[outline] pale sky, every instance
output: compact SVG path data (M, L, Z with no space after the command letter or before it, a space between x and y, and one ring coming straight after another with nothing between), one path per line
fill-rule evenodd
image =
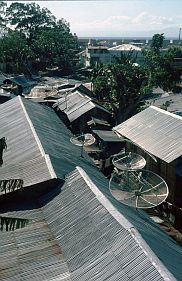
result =
M31 2L35 2L42 7L46 7L55 15L57 19L63 18L70 23L70 28L72 33L76 33L80 37L85 36L89 37L93 36L100 37L108 36L109 37L136 36L151 36L156 32L160 33L164 32L164 36L173 36L178 37L180 27L182 27L182 0L104 0L106 1L98 0L84 0L80 1L74 0L71 1L67 0L62 0L58 1L26 1L26 3Z

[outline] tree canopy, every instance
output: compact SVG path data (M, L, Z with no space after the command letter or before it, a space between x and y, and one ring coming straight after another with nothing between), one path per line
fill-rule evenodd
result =
M0 2L0 10L3 10L5 15L6 21L4 21L2 15L0 18L0 26L4 24L8 30L0 39L0 61L3 62L9 63L14 61L17 66L17 71L21 71L22 64L26 64L28 60L39 70L43 70L47 67L57 66L65 74L73 71L75 63L76 55L78 48L77 37L71 33L69 25L64 19L58 20L55 17L47 8L41 8L37 3L28 3L14 2L8 7L2 2Z
M96 71L94 71L92 79L94 92L98 100L107 108L112 111L116 123L120 123L130 117L137 112L138 109L142 102L146 83L146 77L142 67L141 68L132 63L124 64L119 64L103 66Z
M143 52L145 60L144 67L148 77L148 87L150 88L155 87L159 87L158 86L167 91L170 91L175 89L176 82L178 82L180 78L180 73L178 73L174 70L172 66L172 62L175 56L181 52L179 48L175 47L176 48L170 48L166 50L161 50L161 49L163 45L164 38L165 38L163 34L155 34L152 39L152 41L149 49L145 49Z
M175 70L172 66L172 62L175 56L181 56L181 50L178 48L170 48L165 52L161 49L163 45L164 35L162 34L154 34L150 47L143 52L145 60L144 64L137 66L134 62L133 58L128 59L128 57L119 61L118 64L112 65L102 65L94 69L92 75L92 79L94 92L98 100L105 106L113 112L114 118L116 123L119 123L125 120L141 110L145 103L146 93L149 93L153 87L160 87L165 90L176 90L176 82L180 80L180 70Z

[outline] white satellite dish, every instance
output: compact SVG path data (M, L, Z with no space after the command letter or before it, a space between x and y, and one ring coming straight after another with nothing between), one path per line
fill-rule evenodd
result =
M127 171L130 170L142 169L146 164L146 160L140 155L135 153L129 152L127 153L120 153L114 156L112 160L113 165L119 170Z
M95 141L95 139L93 135L91 134L85 133L87 134L82 134L78 136L71 137L70 140L72 144L73 142L73 144L81 147L81 156L83 159L83 147L86 146L84 147L92 145Z
M126 173L124 172L116 172L112 174L109 184L109 188L112 196L120 202L126 205L137 208L151 208L156 206L162 203L167 197L169 192L168 187L165 181L158 175L150 171L146 170L138 169L140 170L131 170Z

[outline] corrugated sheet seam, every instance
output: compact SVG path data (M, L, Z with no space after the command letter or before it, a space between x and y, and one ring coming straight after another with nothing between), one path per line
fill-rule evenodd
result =
M77 166L76 168L87 184L88 186L96 196L99 201L108 211L115 219L115 220L127 230L128 230L137 243L142 249L153 265L161 275L165 281L177 281L175 277L169 272L163 264L158 258L145 241L139 233L129 221L116 209L112 204L103 194L92 181L86 173L81 167Z
M20 103L24 112L26 118L29 124L32 131L34 137L36 141L42 155L43 156L45 156L45 152L40 141L38 136L31 121L24 105L20 96L18 96L18 97L20 101Z

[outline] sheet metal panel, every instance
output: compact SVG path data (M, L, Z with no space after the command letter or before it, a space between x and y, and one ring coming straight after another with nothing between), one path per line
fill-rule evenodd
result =
M86 96L81 94L77 91L72 93L64 95L65 96L61 98L55 103L61 111L63 111L67 116L71 123L83 114L88 111L95 107L95 106L89 97Z
M159 281L164 279L153 264L143 248L123 225L119 223L101 203L78 171L79 170L75 170L66 177L66 181L60 193L54 198L50 193L43 196L41 200L43 204L42 209L31 209L27 206L27 210L21 210L21 206L19 206L20 211L15 211L4 213L4 216L28 218L34 220L28 226L13 233L9 232L5 236L3 232L2 233L0 244L0 250L2 254L0 258L0 266L4 281L17 280L72 280L76 281L97 280L127 280L140 281L141 279L147 281ZM108 181L99 172L92 169L90 176L95 182L104 196L106 196L113 205L120 212L138 229L152 249L163 262L170 271L180 280L181 272L181 260L182 250L143 212L138 210L133 209L118 203L110 194L107 187Z
M71 132L68 130L59 118L55 113L53 109L47 107L42 105L36 104L25 99L23 99L24 105L33 125L36 132L38 136L45 153L49 155L51 160L52 165L57 177L64 178L65 175L75 169L76 165L79 165L83 167L88 167L89 170L89 166L94 164L93 163L85 152L83 161L80 156L81 154L81 149L70 142L70 139L72 136Z
M4 162L1 168L1 179L16 178L21 178L24 182L24 186L32 185L41 182L43 182L52 178L49 168L45 159L45 154L35 132L30 120L28 119L27 114L22 105L20 96L13 99L0 106L0 137L6 137L7 141L7 151L4 151L3 156L3 160Z
M113 131L103 130L92 130L94 134L95 134L101 139L106 142L122 142L122 139L116 135Z
M45 195L41 200L43 205L41 213L32 209L15 212L8 212L9 216L19 216L35 220L28 227L20 230L15 234L16 240L10 232L4 237L0 249L5 245L4 265L9 264L2 271L4 275L2 280L57 280L112 280L142 280L150 281L164 280L152 263L150 258L128 230L116 220L97 198L79 172L76 170L68 175L60 194L56 196L51 193ZM56 115L53 110L28 101L22 100L45 152L49 154L53 166L58 176L64 176L80 164L101 192L113 205L139 232L156 255L179 281L181 277L181 260L182 250L142 211L130 208L121 204L112 197L108 189L108 181L88 159L79 157L80 149L70 143L70 134ZM20 249L19 256L16 248ZM14 277L18 271L17 279ZM61 254L59 251L61 246Z
M163 110L153 106L150 107L137 114L126 121L115 127L113 129L115 132L129 139L137 145L138 145L145 150L168 163L169 163L176 159L182 155L182 117L175 115Z
M1 167L1 177L0 175L1 180L4 179L14 179L18 178L19 179L23 179L23 187L29 186L49 180L52 178L51 174L44 156L40 156L35 158L27 161L12 164Z
M0 279L4 281L17 280L15 281L34 280L36 281L41 280L71 280L70 275L67 264L65 262L61 252L61 249L44 220L36 220L30 224L26 227L22 229L16 230L14 232L10 232L2 233L1 236L0 247L1 251L0 260ZM33 210L29 210L29 216L31 213L34 218Z
M53 232L61 247L68 264L71 274L72 280L142 280L164 280L158 271L153 265L141 246L136 241L132 236L130 232L117 222L98 200L89 188L84 179L79 175L78 171L74 171L67 179L61 193L50 202L43 207L43 214L50 228ZM130 208L129 216L133 215L133 220L137 215L135 209L133 212Z
M62 111L66 114L70 122L72 122L81 116L85 113L89 111L94 108L97 108L106 112L109 113L108 111L93 101L92 100L92 99L87 96L82 94L78 91L75 91L75 92L67 94L66 94L55 103L54 107L56 106Z
M169 106L167 106L167 111L168 111L175 114L177 113L181 113L180 117L181 115L182 117L182 94L171 94L167 96L157 97L156 97L152 99L146 100L147 103L160 108L161 106L167 102L169 102Z

